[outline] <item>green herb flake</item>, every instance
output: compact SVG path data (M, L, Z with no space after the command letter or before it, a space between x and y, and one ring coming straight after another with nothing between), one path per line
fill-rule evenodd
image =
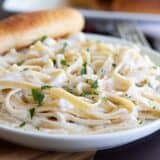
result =
M65 50L68 45L66 41L64 44L63 42L63 47L58 51L55 53L59 54L57 53L61 54L64 54Z
M89 91L84 91L82 94L84 96L91 95L93 94Z
M29 68L24 68L24 69L19 72L21 72L29 70Z
M41 37L40 40L42 42L44 42L47 38L47 36L45 35Z
M87 74L87 67L86 69L87 64L86 61L83 65L83 67L80 72L81 75Z
M72 89L68 88L69 87L64 87L65 90L70 93L73 93Z
M143 87L144 85L145 84L138 83L134 84L138 87Z
M55 67L56 65L56 60L54 58L52 61L54 65Z
M154 66L151 68L156 69L157 69L158 66Z
M35 108L30 108L32 109L29 109L30 118L32 119L35 114Z
M61 60L61 64L64 66L67 66L67 62L65 60Z
M140 125L143 124L143 120L139 120L139 123Z
M97 89L98 87L98 80L96 80L96 82L95 80L91 86L91 88Z
M98 95L98 92L96 91L91 94Z
M26 124L26 122L22 122L19 126L21 128L25 126Z
M28 68L24 68L23 71L25 71L30 70Z
M33 99L37 102L39 106L41 106L45 96L42 92L41 90L36 89L32 89L32 95Z
M115 69L116 65L115 62L114 64L113 62L112 67L114 67Z
M68 45L66 41L63 45L63 48L61 49L65 50Z
M85 91L80 95L83 96L96 95L98 95L98 93L96 92Z
M39 130L40 130L40 127L39 126L35 126L36 129Z
M108 98L106 97L102 97L102 101L106 102L107 100L108 102Z
M153 88L150 82L148 83L148 87Z
M123 95L126 97L128 97L128 94L126 93Z
M90 52L90 48L87 48L86 51L89 52Z
M131 96L126 93L125 94L124 96L130 99L131 98L133 98Z
M24 61L21 61L17 62L17 65L21 65L25 62Z
M41 86L41 90L49 89L53 87L49 85L43 85L45 86Z

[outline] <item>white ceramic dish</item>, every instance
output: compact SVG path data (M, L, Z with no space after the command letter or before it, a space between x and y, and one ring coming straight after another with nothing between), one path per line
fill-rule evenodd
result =
M53 135L45 133L38 132L34 133L29 131L24 131L21 129L9 127L2 125L0 125L0 138L23 145L28 146L33 148L37 148L45 150L69 151L82 151L97 150L111 148L126 144L151 134L160 129L160 119L155 121L147 124L141 127L134 129L124 131L120 131L112 133L101 134L97 135L76 136ZM89 39L101 40L106 42L121 43L123 44L132 45L131 43L123 41L123 40L110 37L106 37L97 35L86 34ZM147 48L141 47L143 53L149 55L153 61L158 64L158 63L160 59L160 55L156 52L152 50Z

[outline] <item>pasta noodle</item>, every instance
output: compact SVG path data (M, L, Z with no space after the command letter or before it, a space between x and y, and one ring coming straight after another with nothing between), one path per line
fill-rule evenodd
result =
M88 40L83 33L78 33L77 35L64 39L55 40L49 37L44 38L25 48L18 51L12 49L7 53L0 57L0 124L9 125L26 130L41 132L45 132L53 134L79 134L83 135L88 134L97 134L129 129L144 125L146 121L160 119L160 95L159 90L160 84L157 78L160 73L159 67L152 62L146 55L142 55L140 47L134 46L129 46L122 44L105 43L100 41Z

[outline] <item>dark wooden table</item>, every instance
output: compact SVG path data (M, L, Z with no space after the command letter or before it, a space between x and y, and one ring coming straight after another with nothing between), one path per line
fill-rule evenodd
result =
M155 133L154 134L140 140L130 144L126 145L113 149L101 151L97 152L96 157L95 155L95 160L160 160L160 131L159 131Z
M157 132L147 137L133 143L123 146L113 149L99 151L96 153L95 160L160 160L160 131ZM12 15L12 13L8 13L1 10L3 9L0 9L0 19ZM15 148L13 144L8 145L10 144L7 141L6 143L12 151L12 147ZM2 149L5 143L4 140L2 144L1 145L2 140L1 142L0 140L1 147L0 148ZM0 0L0 4L3 2ZM37 155L37 151L34 151L36 153ZM88 29L87 27L87 31L89 31ZM6 160L10 160L9 158ZM21 160L20 157L19 160ZM33 152L33 150L31 151ZM22 159L24 159L23 157ZM33 158L31 159L33 160ZM52 159L54 160L54 158ZM92 33L92 30L91 31ZM94 31L95 33L95 30ZM2 159L3 160L3 157ZM1 160L1 158L0 159Z

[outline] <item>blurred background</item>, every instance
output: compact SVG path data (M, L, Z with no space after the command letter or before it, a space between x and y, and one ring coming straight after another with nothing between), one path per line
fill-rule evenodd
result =
M84 30L86 32L96 33L124 38L135 42L147 46L151 47L157 50L160 50L160 44L159 46L160 38L160 0L25 0L21 1L17 0L1 0L1 10L0 19L13 14L20 12L28 12L43 9L51 8L55 8L63 6L70 6L75 7L81 11L86 18L86 26Z

